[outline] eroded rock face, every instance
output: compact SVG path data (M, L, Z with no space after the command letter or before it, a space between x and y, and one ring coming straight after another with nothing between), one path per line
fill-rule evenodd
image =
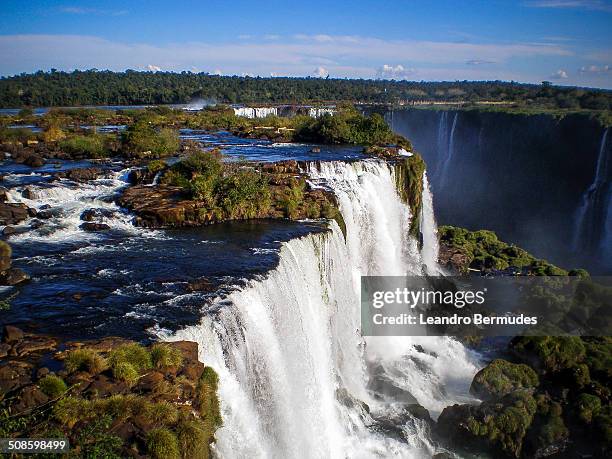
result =
M16 203L10 203L0 202L0 225L15 225L25 220L29 217L28 207L24 204Z
M442 242L439 249L439 261L440 265L449 269L457 273L464 273L468 272L468 269L471 262L470 257L463 251L450 246Z

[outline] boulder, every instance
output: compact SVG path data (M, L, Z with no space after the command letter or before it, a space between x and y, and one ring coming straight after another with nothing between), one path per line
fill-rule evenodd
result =
M494 360L476 374L473 380L469 392L483 400L489 400L502 397L519 389L533 389L538 386L539 382L538 376L534 370L528 366L523 364L515 364L502 359Z
M85 182L96 179L103 173L102 169L94 167L89 168L81 168L73 169L66 171L59 172L54 175L58 178L65 178L77 182Z
M27 187L21 192L22 196L26 199L33 200L38 199L38 195L35 190L31 187Z
M11 360L6 362L7 363L0 367L0 399L6 394L18 388L31 383L31 377L33 369L33 365L25 362Z
M10 268L0 274L0 285L14 286L30 279L30 277L22 270L18 268Z
M80 225L81 230L82 229L89 232L93 232L110 230L110 226L106 224L102 223L86 222Z
M37 386L31 385L22 389L17 395L17 399L16 403L12 405L13 413L20 413L29 410L45 403L49 401L49 397L42 392Z
M191 292L211 292L215 290L215 288L212 282L203 276L202 278L197 279L193 280L188 283L187 290Z
M9 325L4 326L3 341L5 343L13 344L18 342L23 339L24 335L23 331L17 327Z
M19 223L29 217L28 208L25 204L11 203L0 203L0 225L14 225Z
M111 210L102 208L91 208L82 212L80 219L84 221L91 222L95 220L98 220L102 218L106 218L110 217L114 214Z
M22 163L30 167L36 168L37 167L41 167L45 164L45 160L41 156L34 154L29 154Z

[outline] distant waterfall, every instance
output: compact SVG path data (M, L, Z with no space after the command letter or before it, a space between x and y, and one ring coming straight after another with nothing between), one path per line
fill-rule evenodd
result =
M211 304L200 325L188 327L165 339L197 341L200 345L200 359L219 373L223 426L216 433L215 454L222 458L370 458L375 457L430 458L436 451L423 422L401 411L406 398L414 398L436 417L444 406L463 401L478 362L459 342L449 338L419 337L362 337L360 333L359 275L420 273L422 261L416 242L407 236L410 222L409 210L397 194L392 168L382 161L365 161L354 163L330 162L308 164L312 183L329 188L336 194L346 226L346 239L335 222L331 222L329 232L310 235L282 244L278 267L221 301ZM389 434L389 425L394 425L394 434Z
M241 107L239 108L234 108L234 112L236 116L244 117L253 119L256 118L264 118L272 115L277 116L278 112L276 107L258 107L254 108L250 107Z
M609 251L610 231L611 222L610 203L612 189L610 163L610 153L607 148L608 127L602 135L595 172L593 181L582 197L581 203L577 211L576 216L573 246L575 250L582 250L603 249Z
M455 112L453 119L452 126L450 131L450 135L448 141L448 146L446 149L446 154L440 168L439 173L440 178L439 182L442 187L446 186L447 184L449 169L450 168L454 153L455 136L455 132L459 116L459 112Z
M423 175L423 201L421 211L421 232L423 239L423 245L421 251L422 260L428 275L439 275L441 271L438 263L439 247L438 235L434 212L433 197L430 187L426 171Z

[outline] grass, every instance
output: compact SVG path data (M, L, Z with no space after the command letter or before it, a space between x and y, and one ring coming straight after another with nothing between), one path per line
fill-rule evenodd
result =
M177 367L181 365L183 361L183 355L178 349L166 344L156 344L152 346L150 353L153 365L155 368L172 367Z
M154 429L149 432L146 439L147 450L153 459L179 459L180 457L178 440L175 434L169 430L164 428L157 428L159 429Z
M108 366L106 360L95 350L85 348L81 348L69 352L64 362L64 365L69 374L78 371L85 371L91 374L96 374L105 370Z
M37 383L39 387L43 393L51 398L56 398L66 392L68 388L65 382L60 378L54 375L47 375Z

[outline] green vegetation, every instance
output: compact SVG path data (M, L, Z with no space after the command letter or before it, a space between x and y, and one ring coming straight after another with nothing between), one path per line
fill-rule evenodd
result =
M180 459L179 445L178 440L175 434L167 429L160 428L152 430L148 433L146 442L148 451L152 458L157 459Z
M534 370L528 366L523 364L516 364L500 359L496 359L475 375L470 388L470 392L479 397L486 399L501 397L520 389L536 388L539 384L538 376Z
M510 267L526 269L530 274L551 276L568 274L568 272L553 265L543 260L537 259L521 248L506 243L499 240L494 232L486 230L472 231L462 228L447 226L440 226L439 231L440 242L448 247L460 251L465 255L467 262L462 271L466 272L468 268L484 271L491 270L502 270Z
M66 392L68 388L65 382L60 378L54 375L48 375L39 381L38 385L43 393L51 398L56 398Z
M610 91L554 86L547 82L540 85L533 85L495 81L469 82L424 82L303 78L276 78L224 77L202 73L140 72L130 70L123 72L89 70L70 72L40 72L0 78L0 107L44 106L124 105L184 103L197 98L211 99L226 103L308 103L324 101L361 101L369 103L403 103L422 100L473 103L484 101L505 102L527 107L538 107L568 109L610 110L612 97Z
M66 370L70 373L78 371L85 371L91 374L96 374L101 372L107 368L107 362L98 352L92 349L85 348L81 348L69 352L66 357L64 363Z
M67 138L59 142L59 148L72 156L77 156L89 158L102 158L110 156L111 152L109 145L109 137L98 134L93 134L89 135L78 135Z
M151 356L152 362L154 367L158 368L169 367L177 367L181 365L183 360L183 356L179 350L175 348L165 344L156 344L151 347Z
M410 230L410 234L417 237L420 229L420 217L422 206L423 180L423 175L426 169L426 164L419 154L415 153L412 156L396 161L395 166L396 187L401 199L409 205L412 216Z
M174 165L170 169L162 178L162 183L182 187L193 198L205 204L207 213L218 216L224 219L247 219L265 216L270 209L271 203L271 194L266 176L249 166L241 164L224 167L219 151L198 151Z
M157 130L150 124L140 120L127 128L122 136L122 148L124 153L129 157L135 157L139 158L146 157L150 157L157 158L167 156L177 151L179 147L179 140L178 133L174 130L164 128Z
M573 367L584 360L586 355L586 348L581 338L573 336L562 336L558 337L548 336L527 336L523 337L517 337L512 340L510 347L518 356L529 356L530 360L526 362L537 368L541 368L543 371L556 372Z

